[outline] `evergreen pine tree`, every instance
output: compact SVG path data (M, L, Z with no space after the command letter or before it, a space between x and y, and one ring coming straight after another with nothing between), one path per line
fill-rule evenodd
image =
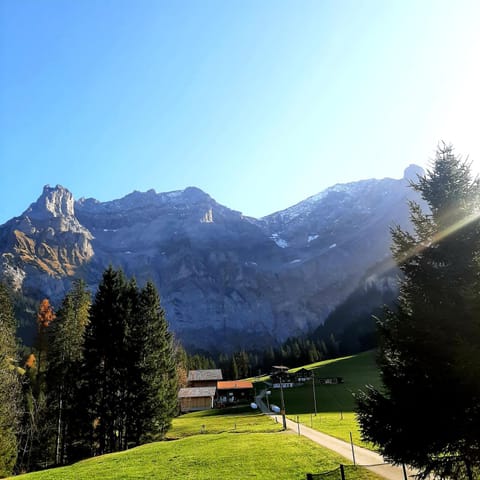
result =
M237 374L237 378L245 378L249 376L250 374L250 367L248 354L243 350L242 350L234 354L235 358L236 356Z
M146 286L140 292L136 324L132 334L142 339L139 352L138 372L142 383L139 391L138 414L140 422L140 442L144 443L149 441L162 439L171 424L171 419L177 412L177 397L178 383L175 346L173 336L169 330L168 323L165 316L165 311L161 308L159 296L152 282L147 282Z
M235 354L232 354L230 371L231 373L231 378L234 380L238 380L239 378L239 372Z
M431 170L414 185L429 205L430 211L425 214L417 204L411 203L411 216L414 232L410 233L397 228L393 230L393 254L404 275L397 309L386 313L385 317L379 324L381 346L379 360L384 389L380 391L371 389L358 398L358 414L364 438L378 445L383 454L397 463L407 463L421 470L425 478L431 471L443 477L472 480L480 475L480 321L480 267L479 182L471 177L469 165L454 155L451 146L442 146L438 151Z
M139 291L136 281L132 278L124 283L121 295L121 314L123 318L122 324L124 329L123 341L118 343L117 360L117 369L122 372L122 378L118 386L119 401L117 407L118 424L117 431L117 450L122 450L139 444L135 431L138 424L138 417L142 414L138 408L138 398L143 395L143 386L140 369L144 352L143 345L146 339L138 329L139 322Z
M89 443L92 447L92 454L102 454L118 450L124 411L124 382L126 381L125 354L127 338L127 320L124 310L124 294L126 287L126 279L121 271L116 271L110 266L103 274L91 308L90 321L85 332L84 394L86 398L87 416L84 420L85 432L90 434Z
M21 391L17 361L17 353L15 335L15 321L13 313L13 309L7 289L4 285L0 283L0 478L12 474L17 457L17 438L20 416L20 405Z
M64 299L56 319L49 332L49 360L47 368L47 386L48 416L52 421L54 445L54 464L62 464L76 458L73 441L78 434L77 429L77 414L79 410L80 396L80 382L85 330L89 320L90 294L87 290L85 282L81 280L76 280Z
M271 368L275 363L275 354L274 350L272 346L269 346L264 353L263 360L263 362L264 368L266 372L270 372Z

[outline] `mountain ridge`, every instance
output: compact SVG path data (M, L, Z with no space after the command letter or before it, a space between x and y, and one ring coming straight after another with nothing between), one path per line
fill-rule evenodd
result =
M217 203L210 195L195 187L169 192L133 192L119 199L106 202L82 198L75 201L67 188L45 186L41 196L20 215L0 226L0 275L17 289L36 298L47 296L58 302L75 276L82 276L94 291L104 269L111 264L136 277L139 283L152 279L159 289L172 328L188 346L215 349L221 344L225 350L282 341L289 336L303 333L320 325L327 315L359 285L365 272L375 264L389 257L390 228L395 222L405 226L408 222L407 200L418 200L418 195L406 188L411 177L419 173L419 167L409 166L402 179L367 180L335 185L287 209L256 219Z

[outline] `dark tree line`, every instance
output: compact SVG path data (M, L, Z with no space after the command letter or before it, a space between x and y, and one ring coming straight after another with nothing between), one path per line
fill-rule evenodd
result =
M380 279L378 284L373 284L359 288L349 295L345 301L332 311L323 324L310 333L301 336L289 338L279 346L270 346L262 350L241 349L232 353L218 352L211 353L203 351L188 356L189 369L210 368L221 368L225 379L236 379L255 376L270 372L273 365L283 365L294 367L324 360L353 354L376 348L378 344L375 317L381 314L385 305L395 309L394 302L397 294L387 285L381 283L389 281L386 274L384 280Z
M221 368L225 379L237 379L256 376L266 373L270 373L273 365L285 365L291 367L295 367L345 355L349 355L375 348L377 344L376 326L373 315L381 312L384 305L393 303L393 291L377 289L374 285L364 290L354 292L347 300L331 313L324 324L311 333L301 336L289 338L278 347L270 346L262 350L253 350L243 349L228 353L209 353L204 351L187 356L189 369L215 368Z
M4 285L0 284L0 477L8 476L12 471L17 460L18 450L18 437L20 429L21 409L21 390L15 334L16 327L12 304L9 297L9 293Z
M324 323L315 330L311 336L322 346L321 350L330 356L343 356L357 353L377 347L378 341L374 317L381 314L385 305L393 308L398 292L391 289L388 283L388 275L394 274L390 272L379 280L379 284L374 283L360 287L353 292L337 307L329 314Z
M335 337L332 333L326 341L313 339L306 336L289 338L279 347L270 346L264 350L239 350L232 353L218 353L211 355L205 352L188 357L190 368L221 368L224 379L238 379L270 373L273 365L283 364L292 367L312 363L326 359L337 357L340 351Z
M56 313L47 300L42 301L37 312L37 333L32 352L25 355L24 369L18 366L18 348L15 337L15 320L9 294L5 287L0 286L0 431L0 478L15 471L26 471L69 463L84 457L126 449L144 443L162 439L177 411L177 385L185 366L180 347L175 344L156 290L151 281L140 289L133 279L127 279L121 271L110 267L104 273L93 300L83 281L76 280Z

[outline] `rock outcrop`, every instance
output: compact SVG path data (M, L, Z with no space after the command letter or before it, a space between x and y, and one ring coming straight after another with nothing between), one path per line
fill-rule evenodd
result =
M45 186L42 195L22 215L11 220L0 228L0 249L3 267L3 276L17 288L22 288L29 294L42 294L53 297L62 295L69 279L76 275L80 267L89 261L95 253L91 242L93 238L88 229L81 225L75 215L73 196L68 190L60 186L53 188Z

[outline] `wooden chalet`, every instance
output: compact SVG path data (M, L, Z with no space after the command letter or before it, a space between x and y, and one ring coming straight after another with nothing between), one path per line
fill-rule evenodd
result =
M217 404L220 406L224 406L229 404L248 403L252 402L254 399L254 388L252 382L243 380L236 380L232 381L217 381Z
M306 369L307 368L302 368L298 370L293 374L296 382L298 382L302 383L311 380L312 376L312 372L311 371Z
M294 387L296 382L294 374L292 374L286 371L280 372L274 372L270 375L270 379L272 386L272 388L276 389L283 388L290 388Z

